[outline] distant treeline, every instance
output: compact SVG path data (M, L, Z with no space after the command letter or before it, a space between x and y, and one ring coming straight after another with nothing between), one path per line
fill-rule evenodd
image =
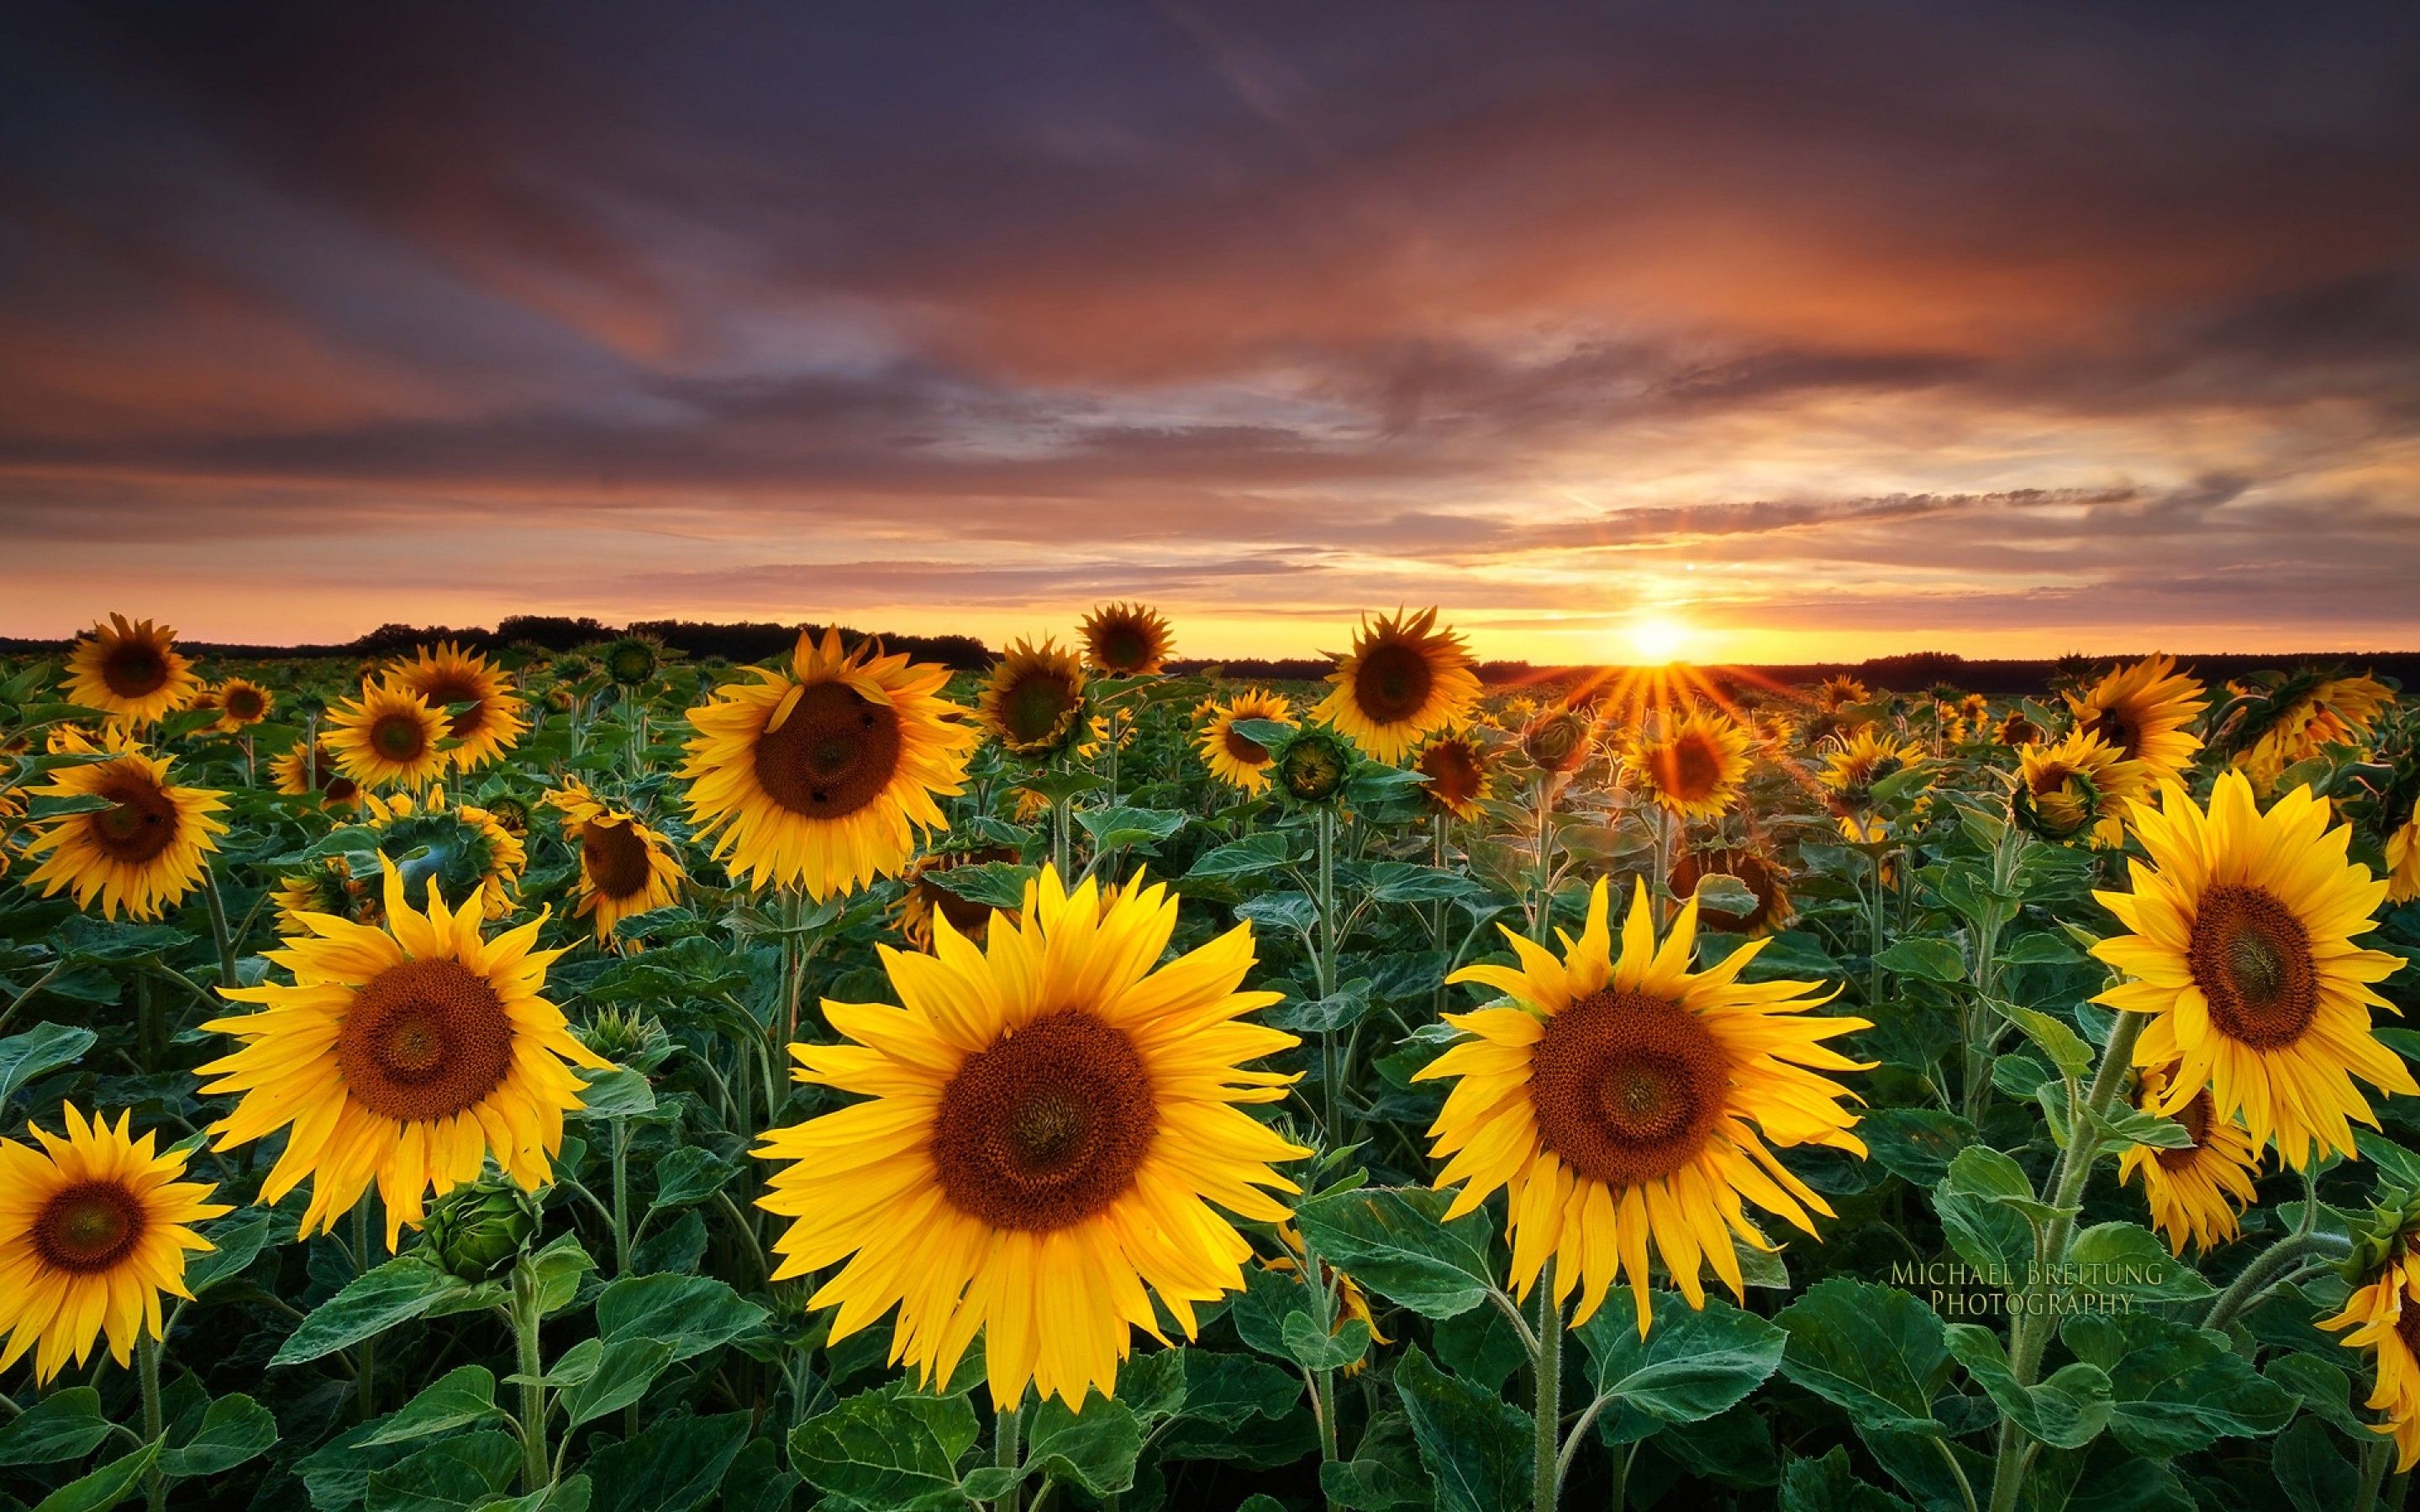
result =
M761 661L790 650L799 626L769 622L718 623L654 619L615 627L592 617L520 615L506 618L492 628L386 625L342 644L271 646L194 641L187 649L216 657L264 660L338 656L374 660L444 639L492 651L521 645L560 653L630 634L650 636L693 658L717 657L738 663ZM1761 686L1807 685L1842 672L1856 677L1874 689L1912 693L1939 684L1997 696L2041 693L2062 668L2057 659L1972 659L1946 652L1916 652L1851 663L1777 664L1699 669L1708 680L1745 692ZM2324 652L2297 654L2180 656L2181 667L2212 683L2258 670L2311 664L2374 672L2412 687L2420 676L2420 652ZM961 635L923 636L884 633L877 637L888 649L963 671L989 667L994 654L979 639ZM1189 674L1216 667L1232 680L1311 681L1333 671L1331 660L1308 658L1175 660L1170 670ZM1478 665L1485 684L1562 689L1598 679L1603 669L1533 666L1528 662L1497 660ZM69 641L0 638L0 653L55 654L68 649ZM2081 656L2069 659L2089 668L2129 658ZM852 646L868 635L843 625L841 639Z

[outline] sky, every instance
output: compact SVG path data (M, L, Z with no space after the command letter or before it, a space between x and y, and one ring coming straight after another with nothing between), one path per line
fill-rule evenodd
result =
M488 624L514 612L827 622L902 631L1064 635L1095 602L1140 597L1171 616L1180 655L1241 656L1337 650L1362 611L1436 604L1482 656L1549 661L1808 661L1941 649L1967 655L2420 649L2420 8L2045 5L14 5L0 13L0 634L63 636L114 609L167 620L188 637L279 642L345 639L383 622Z

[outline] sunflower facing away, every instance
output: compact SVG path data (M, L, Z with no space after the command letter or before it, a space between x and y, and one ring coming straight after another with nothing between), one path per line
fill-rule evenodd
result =
M639 941L618 942L613 930L623 918L671 905L676 901L685 874L668 839L628 810L608 806L575 779L563 789L547 794L544 801L561 813L563 832L580 852L579 901L574 918L593 917L597 944L639 949Z
M1853 676L1842 674L1825 678L1817 687L1814 696L1816 706L1825 714L1835 714L1851 705L1863 704L1870 701L1871 695L1866 685Z
M2317 679L2266 713L2265 729L2232 759L2250 777L2258 792L2267 793L2286 767L2319 753L2327 744L2352 744L2366 734L2381 712L2395 704L2395 691L2369 675Z
M1563 956L1505 930L1520 964L1469 965L1448 980L1496 987L1507 999L1446 1020L1467 1035L1414 1077L1458 1079L1432 1129L1439 1188L1461 1187L1446 1216L1472 1211L1499 1187L1508 1195L1514 1286L1526 1296L1550 1256L1558 1257L1556 1301L1584 1287L1575 1326L1592 1316L1620 1273L1628 1275L1642 1337L1649 1328L1650 1242L1691 1306L1703 1306L1702 1267L1708 1266L1745 1301L1734 1240L1769 1252L1774 1247L1743 1210L1743 1198L1814 1235L1812 1213L1832 1216L1832 1210L1781 1164L1768 1146L1823 1145L1864 1156L1845 1087L1816 1072L1869 1070L1820 1042L1870 1026L1865 1019L1807 1016L1818 987L1802 982L1741 983L1738 974L1768 942L1750 941L1708 971L1690 971L1699 907L1685 902L1660 949L1643 880L1638 882L1614 955L1607 883L1597 882L1580 937L1561 933Z
M451 715L446 733L457 743L449 755L457 770L470 771L484 765L514 748L528 728L523 701L510 688L504 672L478 653L466 651L449 640L432 649L418 647L412 660L396 662L387 674L390 680L418 694L429 706L442 712L453 705L470 705Z
M131 1138L131 1114L122 1114L115 1129L102 1118L90 1121L70 1103L63 1108L64 1135L29 1125L39 1147L0 1138L0 1326L9 1333L0 1372L36 1347L36 1383L46 1384L70 1361L82 1365L105 1328L111 1357L123 1367L145 1333L157 1341L164 1333L159 1294L191 1297L183 1279L188 1253L216 1248L189 1226L233 1211L230 1206L210 1202L214 1185L182 1180L188 1158L181 1152L154 1153L155 1134Z
M170 713L186 707L202 687L188 659L174 649L174 630L147 620L130 623L123 615L113 613L106 624L97 623L92 632L77 640L68 658L65 692L70 702L105 713L114 724L135 727L152 724Z
M362 906L365 884L354 882L343 858L329 856L301 872L279 876L271 889L271 901L283 933L307 933L304 914L327 914L368 923L377 910Z
M2411 814L2386 839L2384 852L2389 870L2389 901L2400 904L2420 896L2420 799L2415 799Z
M80 908L90 908L97 898L103 917L155 920L203 884L209 854L227 826L216 816L225 806L220 792L178 786L170 780L171 759L147 755L116 736L101 748L115 752L109 760L53 769L49 783L27 791L32 797L101 798L108 807L44 821L23 853L40 861L24 885L41 887L44 897L70 888ZM79 738L69 748L88 754L97 748Z
M1198 739L1197 748L1213 777L1250 796L1267 789L1273 755L1267 748L1238 733L1233 727L1239 721L1251 719L1288 722L1295 717L1286 698L1264 689L1252 688L1225 702L1214 704L1207 725Z
M1460 635L1435 626L1435 607L1416 613L1365 619L1356 634L1351 651L1338 658L1338 669L1326 679L1334 687L1313 712L1313 717L1327 719L1378 762L1398 763L1423 736L1462 721L1477 700L1481 686Z
M2161 780L2182 772L2203 743L2186 728L2207 706L2199 681L2174 671L2174 658L2161 655L2112 671L2084 694L2066 695L2078 726L2098 734L2137 768L2141 791L2151 791Z
M1010 847L987 845L929 853L913 860L902 875L904 889L891 915L892 926L915 949L930 949L933 936L932 922L936 916L946 917L957 932L979 941L994 912L985 904L969 900L935 880L940 875L961 868L994 863L1014 864L1021 860L1019 853Z
M334 753L339 772L366 789L416 786L438 779L447 768L450 756L441 746L448 726L443 714L412 690L390 680L365 685L358 697L332 707L323 745Z
M1683 819L1717 819L1736 803L1747 769L1750 740L1735 723L1717 715L1694 713L1672 721L1652 736L1640 733L1624 744L1624 775L1660 809Z
M2134 795L2139 783L2139 768L2124 762L2119 752L2092 731L2077 728L2049 746L2032 744L2021 748L2011 789L2011 811L2026 829L2050 841L2066 841L2091 832L2095 845L2113 846L2122 843L2124 801Z
M1032 761L1045 761L1063 753L1090 733L1084 673L1076 655L1047 638L1038 645L1022 639L1011 642L990 670L978 702L985 724L1007 752Z
M2118 1172L2121 1182L2141 1179L2152 1219L2175 1255L2181 1257L2190 1242L2206 1252L2239 1236L2239 1211L2257 1199L2253 1182L2260 1160L2250 1137L2237 1122L2219 1119L2206 1088L2173 1115L2194 1141L2184 1149L2132 1145L2121 1154ZM2136 1100L2137 1107L2153 1112L2170 1086L2166 1068L2145 1068Z
M270 770L277 793L297 797L318 791L321 808L347 809L359 807L363 795L360 783L341 771L336 755L323 741L315 748L307 742L300 742L271 760Z
M2017 748L2040 742L2043 737L2043 731L2021 709L2015 709L2009 712L1997 726L1995 737L1999 744L2007 748Z
M936 798L959 793L966 761L979 735L952 717L958 710L942 696L949 670L882 654L869 641L845 654L837 631L828 629L820 645L802 630L787 671L750 667L755 682L728 684L689 716L698 733L686 747L687 801L697 835L733 872L758 887L797 886L817 899L861 887L876 875L894 875L908 862L918 832L947 826Z
M477 900L450 910L432 882L424 912L409 903L400 872L385 864L383 928L372 928L323 914L304 916L310 933L287 937L266 957L293 975L293 983L221 990L231 1000L260 1005L258 1011L210 1021L203 1027L240 1038L243 1047L199 1068L206 1094L240 1093L237 1107L209 1131L222 1149L290 1130L258 1200L271 1206L307 1178L313 1184L300 1232L329 1231L377 1181L392 1251L403 1227L423 1222L427 1196L477 1179L489 1154L525 1192L550 1181L566 1111L581 1105L582 1084L570 1066L607 1067L570 1034L563 1012L543 995L548 968L563 950L535 949L543 916L491 938L483 937Z
M1690 897L1705 876L1729 875L1741 882L1756 897L1755 906L1743 915L1708 907L1701 909L1700 922L1721 931L1761 936L1786 925L1794 912L1780 862L1767 851L1756 846L1690 849L1672 863L1668 884L1676 897Z
M1465 822L1476 819L1493 789L1497 757L1466 728L1436 734L1422 743L1414 760L1414 768L1428 779L1421 794L1431 812Z
M992 1402L1014 1407L1031 1384L1077 1407L1093 1388L1109 1394L1136 1327L1160 1338L1152 1294L1189 1338L1196 1331L1195 1306L1242 1288L1252 1248L1214 1206L1254 1222L1285 1223L1288 1211L1268 1193L1297 1191L1272 1165L1308 1155L1237 1106L1281 1100L1294 1076L1242 1067L1298 1043L1294 1036L1243 1020L1280 995L1240 990L1255 957L1249 923L1162 965L1178 907L1162 885L1131 884L1107 905L1090 879L1070 894L1048 868L1029 887L1018 919L996 918L981 949L939 918L930 956L878 949L902 1007L825 1001L826 1021L851 1043L791 1046L800 1081L862 1096L855 1105L767 1134L756 1154L785 1162L759 1206L795 1220L777 1242L777 1281L840 1265L809 1304L839 1306L831 1336L845 1337L897 1309L890 1358L912 1362L925 1382L946 1379L981 1332Z
M215 728L224 733L239 733L266 720L274 706L274 699L270 690L244 678L230 676L216 690L216 706L222 716Z
M2175 783L2164 785L2159 809L2136 799L2131 817L2150 864L2130 861L2133 891L2094 894L2130 933L2096 944L2091 953L2131 979L2092 999L2118 1010L2152 1015L2133 1054L2135 1066L2177 1066L2157 1109L2172 1117L2208 1085L2218 1120L2242 1116L2257 1149L2274 1138L2282 1160L2301 1171L2314 1151L2353 1153L2350 1120L2377 1122L2352 1075L2392 1093L2420 1094L2401 1058L2374 1037L2369 1010L2389 1005L2370 988L2400 965L2399 957L2356 947L2351 938L2370 930L2387 885L2347 857L2350 826L2329 827L2330 805L2299 787L2260 814L2245 776L2233 770L2220 776L2207 812Z
M2378 1273L2351 1293L2340 1313L2316 1321L2323 1330L2350 1330L2340 1341L2349 1349L2374 1350L2376 1386L2365 1406L2383 1412L2386 1421L2371 1426L2375 1432L2392 1436L2397 1448L2396 1472L2408 1472L2420 1458L2420 1254L2406 1237L2397 1240Z
M1082 621L1080 628L1085 644L1085 661L1094 671L1113 677L1159 672L1173 642L1168 623L1158 611L1141 604L1120 602L1098 607Z
M407 794L367 797L365 822L378 832L378 851L415 875L426 873L438 881L442 888L458 893L476 891L486 918L498 920L509 911L527 859L525 846L485 810L470 803L450 807L442 787L433 787L418 801Z
M1875 785L1908 769L1921 759L1920 748L1890 738L1867 725L1852 734L1832 737L1819 779L1827 794L1827 803L1846 838L1861 842L1879 841L1886 831L1879 817L1871 813Z

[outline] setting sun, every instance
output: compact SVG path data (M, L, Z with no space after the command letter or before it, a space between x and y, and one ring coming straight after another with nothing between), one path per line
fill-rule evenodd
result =
M1661 664L1680 659L1691 637L1690 628L1683 622L1668 615L1652 615L1635 621L1627 626L1626 635L1636 661L1641 664Z

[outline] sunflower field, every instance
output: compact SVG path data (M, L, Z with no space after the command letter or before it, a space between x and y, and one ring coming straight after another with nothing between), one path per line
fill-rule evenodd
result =
M1151 609L1115 603L970 675L826 629L755 667L684 657L638 636L566 653L442 642L376 661L190 656L164 627L114 614L63 654L0 662L0 1501L56 1512L127 1504L362 1512L999 1509L1780 1508L1807 1512L2401 1507L2420 1445L2420 1040L2397 1020L2420 995L2420 713L2356 669L2292 667L2217 683L2168 659L2068 665L2026 698L1637 669L1488 686L1436 610L1365 618L1326 683L1267 686L1170 670L1171 627Z

